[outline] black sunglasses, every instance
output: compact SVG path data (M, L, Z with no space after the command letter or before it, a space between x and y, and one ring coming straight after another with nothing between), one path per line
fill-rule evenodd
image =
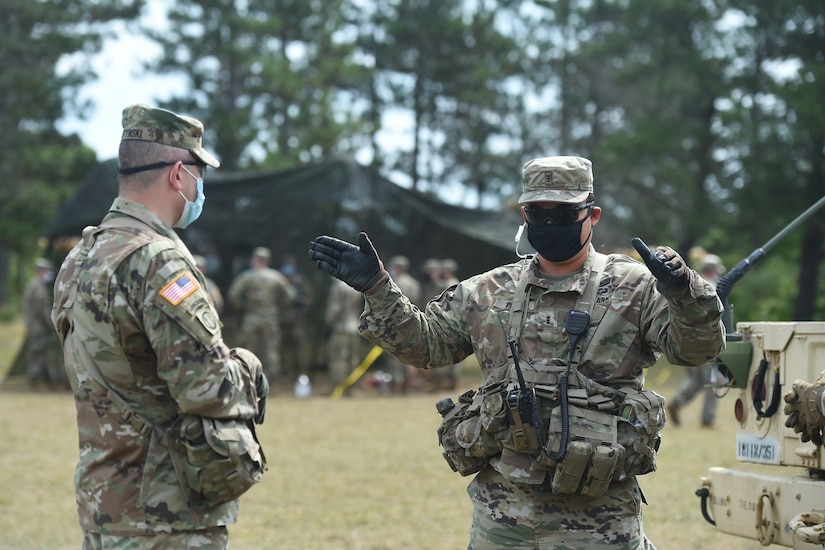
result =
M522 206L522 210L528 223L532 225L544 225L548 223L556 225L567 225L577 222L581 211L584 210L592 210L595 201L590 201L581 205L561 205L548 209L533 205L528 205Z

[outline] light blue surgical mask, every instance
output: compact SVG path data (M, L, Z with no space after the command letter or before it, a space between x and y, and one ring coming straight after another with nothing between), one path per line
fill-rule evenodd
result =
M201 214L205 200L205 196L203 190L203 179L192 174L185 166L181 166L187 173L196 180L197 188L197 196L195 201L189 201L183 193L179 189L178 191L185 203L180 219L172 226L176 228L185 228L197 219Z

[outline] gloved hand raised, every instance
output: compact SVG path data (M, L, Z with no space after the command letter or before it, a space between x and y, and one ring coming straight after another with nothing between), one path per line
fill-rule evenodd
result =
M329 236L320 236L310 242L309 256L316 264L317 268L343 281L359 292L368 293L372 290L380 288L390 278L366 233L360 232L358 236L358 246Z
M816 382L810 383L797 379L792 386L792 390L786 393L784 397L785 404L784 411L788 417L785 423L786 427L793 428L794 432L801 434L800 439L804 442L810 441L819 446L823 446L823 427L825 427L825 417L822 410L822 397L825 390L825 372Z
M657 247L656 252L651 251L643 241L639 238L633 238L632 243L635 248L648 268L662 286L668 289L677 289L688 285L689 281L687 268L685 263L681 256L671 248L666 246L661 246Z

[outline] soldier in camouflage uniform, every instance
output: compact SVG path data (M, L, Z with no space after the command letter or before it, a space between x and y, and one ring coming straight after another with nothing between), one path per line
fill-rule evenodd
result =
M418 305L421 295L421 286L419 282L409 274L409 259L405 256L393 256L388 263L389 273L393 280L407 298L414 304ZM391 384L391 389L394 394L406 394L408 390L410 378L410 367L392 355L388 359L388 369L392 377Z
M342 282L335 280L330 288L325 313L325 324L328 332L327 349L328 370L333 387L342 382L358 364L362 339L358 330L359 315L363 308L364 301L363 296Z
M724 330L721 321L722 307L713 286L687 267L681 257L669 247L658 247L654 253L636 238L633 243L645 261L644 265L626 256L597 254L591 243L593 227L600 221L601 209L594 204L591 161L577 157L547 157L528 161L523 168L523 193L519 199L528 239L538 253L460 282L421 310L412 305L388 276L367 235L360 233L357 246L325 235L311 242L309 254L319 269L345 281L367 297L360 325L362 335L415 367L430 368L453 364L474 353L488 380L498 373L512 373L518 359L526 376L537 377L565 365L571 368L572 340L565 328L566 314L578 306L581 295L594 295L589 321L584 326L582 352L574 371L613 395L638 395L644 384L643 369L652 366L662 353L675 364L702 365L724 349ZM538 460L544 457L513 450L515 441L514 410L509 408L509 423L497 454L490 454L467 490L474 506L469 549L509 548L648 549L653 547L643 532L641 514L642 495L634 474L609 481L598 496L553 491L553 471ZM636 409L660 429L664 421L663 399L652 409ZM560 402L541 402L554 412ZM608 409L607 418L628 412ZM518 311L521 322L510 326ZM596 288L588 284L593 271ZM518 335L511 347L512 329Z
M36 273L26 285L22 298L22 313L26 328L26 375L29 383L34 389L43 385L53 389L61 388L67 383L62 362L59 358L59 348L50 319L52 303L52 281L54 277L54 269L51 261L45 258L38 258L35 262Z
M197 120L140 104L125 107L119 157L118 195L100 226L84 228L82 239L64 261L56 281L52 321L63 345L66 370L75 396L80 454L75 477L77 506L86 549L121 548L187 548L220 549L228 547L227 525L235 523L239 509L238 499L212 507L189 506L167 449L159 436L183 414L223 419L254 419L260 423L267 389L258 358L243 348L228 348L222 339L220 321L206 290L206 283L191 254L172 227L184 228L199 216L204 201L203 179L207 166L218 167L220 163L200 145L204 126ZM144 418L156 428L138 431L133 413ZM124 411L112 394L116 393L133 411Z
M281 374L281 336L279 318L279 305L290 305L296 300L296 291L286 277L276 270L269 267L272 252L266 247L256 247L250 259L251 269L243 272L232 283L228 292L228 300L231 305L244 313L240 328L240 335L243 345L249 348L261 358L266 373L270 380Z
M456 389L461 368L460 363L451 365L436 369L432 373L430 390L435 391L442 389L451 390ZM458 265L455 260L449 258L438 261L439 266L437 280L440 286L435 296L460 282L454 274L458 269Z

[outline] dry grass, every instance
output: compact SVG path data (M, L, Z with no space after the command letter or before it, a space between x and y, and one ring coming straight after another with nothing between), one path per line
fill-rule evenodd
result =
M284 388L269 403L267 419L260 432L271 467L263 482L242 499L241 521L230 529L232 549L465 549L471 510L465 489L468 480L452 473L440 455L435 436L438 417L433 404L442 394L416 394L400 398L385 398L365 393L336 401L321 396L298 401ZM75 514L72 483L76 451L74 408L70 394L28 392L23 382L12 380L0 385L0 441L0 548L18 550L80 548L80 533ZM726 398L720 405L719 426L711 431L699 428L699 401L684 410L682 428L667 427L657 472L640 479L649 504L644 510L645 530L660 550L707 549L755 550L759 543L722 534L702 520L695 491L710 465L736 467L731 402ZM22 331L15 325L0 325L0 379L5 373ZM665 395L673 395L680 371L675 369L672 376L653 372L649 384ZM469 375L462 384L471 388L477 381Z

